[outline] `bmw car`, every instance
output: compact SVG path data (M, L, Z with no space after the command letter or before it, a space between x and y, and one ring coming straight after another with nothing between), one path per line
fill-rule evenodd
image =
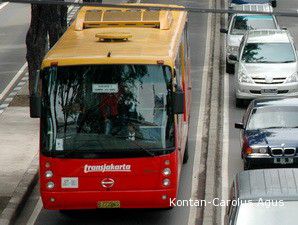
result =
M236 123L234 127L240 129L240 136L242 149L241 154L244 164L244 169L259 168L279 166L298 166L298 119L298 98L289 98L285 99L265 99L253 100L248 107L248 108L243 117L242 123Z

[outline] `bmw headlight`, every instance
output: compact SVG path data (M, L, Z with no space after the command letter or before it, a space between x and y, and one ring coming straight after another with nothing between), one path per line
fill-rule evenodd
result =
M298 82L298 73L296 72L290 76L286 79L285 83L291 83Z
M253 83L253 81L250 76L245 73L244 71L240 71L238 75L238 79L240 83Z
M227 49L227 53L230 54L237 54L238 52L238 47L236 46L228 46Z
M253 146L251 147L253 151L253 153L264 154L268 153L268 148L265 146Z

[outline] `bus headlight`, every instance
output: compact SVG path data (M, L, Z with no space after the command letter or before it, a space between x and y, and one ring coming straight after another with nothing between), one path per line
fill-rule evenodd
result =
M53 172L50 170L49 170L45 172L45 177L48 178L52 178L53 176Z
M172 173L171 172L170 168L165 168L162 173L163 173L164 176L168 176Z
M53 189L55 185L54 184L54 183L50 181L50 182L47 183L46 187L49 189Z
M162 183L164 184L162 185L166 187L170 185L170 180L167 178L165 178Z

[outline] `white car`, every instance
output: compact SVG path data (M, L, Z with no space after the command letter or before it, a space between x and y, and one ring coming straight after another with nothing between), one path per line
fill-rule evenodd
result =
M230 16L229 21L228 29L221 29L221 32L227 34L226 39L226 46L227 50L226 57L226 73L234 73L234 67L235 61L229 59L229 55L237 54L240 42L243 36L247 30L266 29L279 29L275 16L271 15L261 15L243 14L239 13ZM253 5L249 4L239 5L235 6L235 10L255 11L264 12L271 12L273 11L272 7L268 4L257 4Z
M298 96L298 74L297 55L292 36L285 30L253 30L247 32L241 42L238 55L231 55L230 58L236 60L235 71L236 106L241 106L244 99L253 99L263 97L291 97Z

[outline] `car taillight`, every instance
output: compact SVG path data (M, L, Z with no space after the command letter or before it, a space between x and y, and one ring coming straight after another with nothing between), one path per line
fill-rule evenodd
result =
M253 153L253 149L249 146L247 138L246 137L244 138L243 147L242 148L244 153L248 155Z

